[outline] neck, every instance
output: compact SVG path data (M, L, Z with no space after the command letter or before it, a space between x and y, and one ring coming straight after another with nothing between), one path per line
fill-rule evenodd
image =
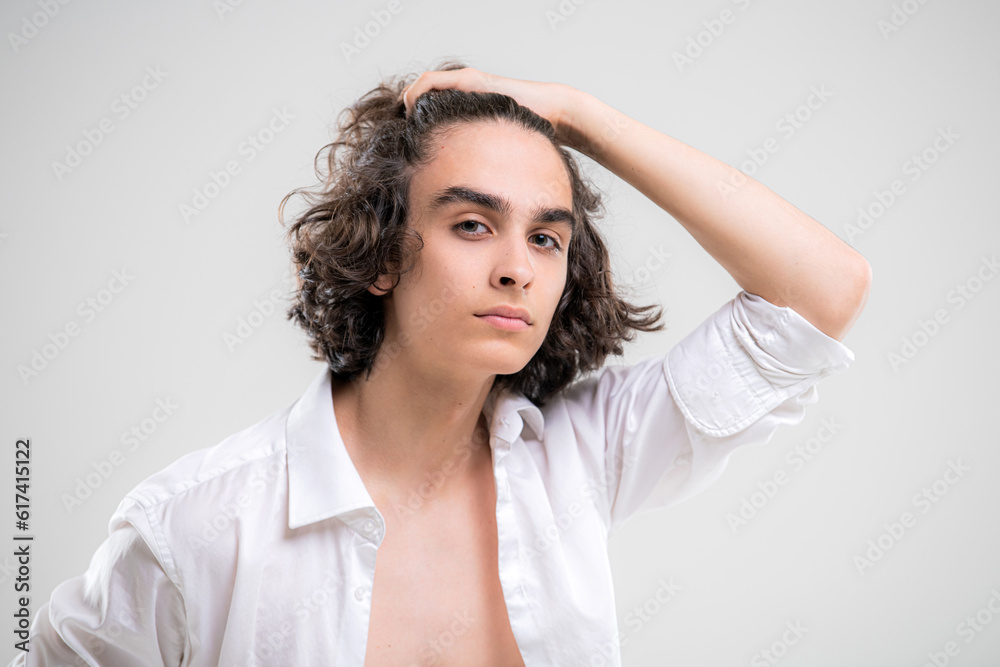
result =
M348 452L370 492L390 502L406 503L414 491L424 499L459 488L485 465L491 465L492 457L488 439L488 425L481 412L496 376L463 375L450 368L448 375L433 374L415 364L403 354L387 363L376 363L369 378L361 376L352 381L333 384L333 400L338 426Z

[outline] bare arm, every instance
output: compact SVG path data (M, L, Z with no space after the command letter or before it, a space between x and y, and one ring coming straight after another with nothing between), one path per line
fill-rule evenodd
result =
M403 101L408 110L423 91L449 88L506 94L550 121L560 141L594 159L648 197L678 221L712 257L716 259L743 289L778 306L789 306L819 330L841 341L858 317L868 298L872 270L864 257L815 220L805 214L760 183L720 161L623 114L593 96L565 84L525 81L488 74L470 67L458 70L425 72L406 90Z
M716 159L631 118L584 92L565 86L560 98L566 100L557 121L569 145L597 161L637 189L680 222L702 247L726 269L743 289L779 306L789 306L826 334L841 341L858 317L867 300L872 272L866 259L822 225L790 204L764 185Z

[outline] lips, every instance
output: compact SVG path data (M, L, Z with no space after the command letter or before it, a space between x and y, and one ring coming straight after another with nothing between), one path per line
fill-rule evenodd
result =
M529 325L532 324L532 318L526 309L512 306L502 305L490 309L476 315L479 316L494 315L503 317L520 319Z

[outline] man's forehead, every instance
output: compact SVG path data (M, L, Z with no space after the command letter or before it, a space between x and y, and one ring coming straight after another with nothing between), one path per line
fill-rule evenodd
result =
M497 180L498 175L508 170L531 174L532 184L554 198L565 198L568 205L572 190L570 172L562 152L544 135L508 122L467 122L435 131L428 145L430 158L422 165L415 168L412 175L420 181L439 180L438 187L449 185L458 180L475 181L481 186Z

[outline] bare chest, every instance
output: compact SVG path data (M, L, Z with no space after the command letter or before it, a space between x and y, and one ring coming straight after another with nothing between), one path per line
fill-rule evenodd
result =
M385 508L386 532L377 554L366 655L365 667L429 665L443 666L471 664L500 667L516 667L524 664L512 633L498 573L498 551L494 483L491 472L476 492L446 503L428 503L412 513Z

